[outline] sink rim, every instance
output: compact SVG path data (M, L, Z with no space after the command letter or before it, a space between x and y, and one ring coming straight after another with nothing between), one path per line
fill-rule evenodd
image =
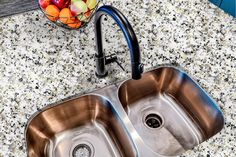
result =
M28 120L24 130L24 135L26 136L27 131L30 124L34 118L35 118L41 113L47 110L62 104L68 102L72 100L79 99L86 96L97 96L102 98L109 102L110 104L114 106L111 101L104 96L99 94L93 93L88 93L86 94L81 94L68 97L70 98L65 98L60 101L55 102L47 105L42 108L39 110L33 113Z
M184 74L189 77L191 81L193 81L194 84L198 86L197 87L201 89L212 102L214 102L216 108L220 111L221 115L223 118L223 125L222 130L223 128L225 123L225 119L222 111L220 107L217 102L213 99L205 89L201 87L199 83L194 79L193 78L193 77L185 72L184 68L179 65L177 66L172 65L168 64L164 64L156 66L155 66L148 70L143 73L144 76L145 74L150 72L155 71L158 69L166 68L170 68L175 70L183 74ZM128 81L133 80L131 79L126 79L122 81L117 83L118 84L117 91L117 96L120 101L119 96L119 91L122 85ZM122 106L121 102L120 103Z

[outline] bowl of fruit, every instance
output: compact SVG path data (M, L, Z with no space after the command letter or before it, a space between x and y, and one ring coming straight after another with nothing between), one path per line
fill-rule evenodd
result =
M97 8L99 3L99 0L38 0L38 3L41 9L48 19L53 22L60 26L71 29L77 29L81 28L87 24L91 19Z

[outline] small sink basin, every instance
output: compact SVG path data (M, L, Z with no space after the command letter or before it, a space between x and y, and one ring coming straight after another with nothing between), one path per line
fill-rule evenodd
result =
M28 153L28 157L121 157L132 157L136 156L135 148L126 131L119 116L111 103L106 98L96 95L86 95L81 97L61 103L57 105L52 105L35 114L28 123L26 130L26 137Z
M132 124L145 144L154 152L166 156L172 156L179 155L213 136L221 130L224 124L224 119L222 113L213 100L208 96L204 90L185 73L173 67L161 67L143 74L141 80L127 80L120 85L118 92L118 97Z

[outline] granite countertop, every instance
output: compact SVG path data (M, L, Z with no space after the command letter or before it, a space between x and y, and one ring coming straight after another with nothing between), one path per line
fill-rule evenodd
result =
M24 136L24 131L27 121L33 113L45 106L73 95L79 94L99 88L130 77L130 66L129 55L127 47L121 31L117 31L117 26L109 19L103 22L107 25L104 27L107 41L105 48L107 53L116 52L122 65L128 70L124 73L119 67L113 65L108 68L112 72L104 79L98 79L94 76L95 64L93 56L95 53L95 46L93 24L92 22L85 28L78 31L71 31L56 27L56 26L48 21L39 10L29 12L5 18L0 19L0 107L0 157L22 157L26 156L26 150ZM202 157L236 157L236 20L211 4L207 0L193 1L183 0L165 1L158 1L152 0L146 1L134 0L130 1L108 0L103 3L113 5L120 9L128 18L136 31L140 44L142 55L142 60L145 65L146 70L151 69L155 66L166 64L179 65L198 82L220 106L225 116L225 127L221 132L206 142L205 142L181 156Z

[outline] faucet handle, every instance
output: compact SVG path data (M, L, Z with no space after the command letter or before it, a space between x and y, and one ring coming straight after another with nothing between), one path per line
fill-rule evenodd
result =
M121 64L120 62L119 64L116 54L112 54L110 55L105 57L105 63L106 65L114 62L117 63L118 66L124 71L126 70L124 68Z
M105 64L108 65L109 64L117 61L117 57L116 54L112 54L105 57Z

